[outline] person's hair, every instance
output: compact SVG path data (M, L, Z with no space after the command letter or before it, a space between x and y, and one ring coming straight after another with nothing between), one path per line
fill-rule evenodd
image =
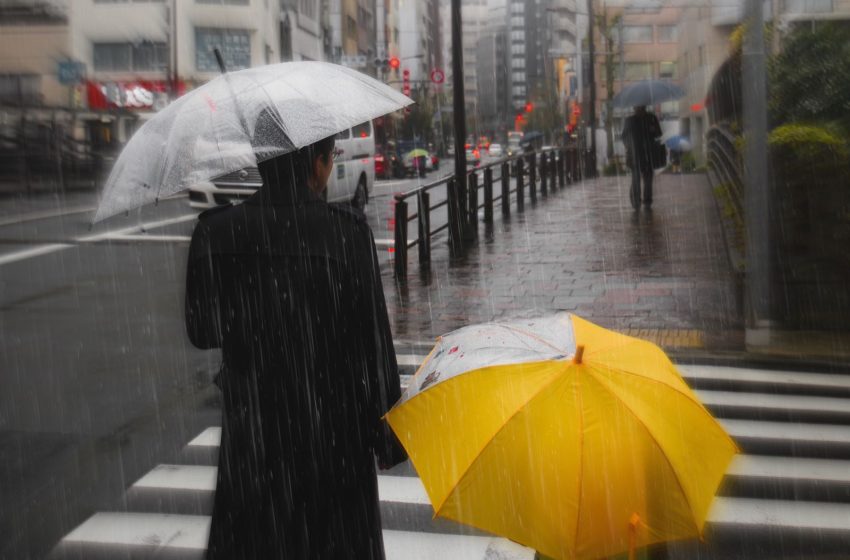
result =
M276 110L267 108L262 111L257 119L252 140L260 171L273 166L279 170L290 169L292 177L299 180L311 176L314 161L320 157L326 162L332 157L335 144L335 136L330 136L297 150L286 132L286 128Z

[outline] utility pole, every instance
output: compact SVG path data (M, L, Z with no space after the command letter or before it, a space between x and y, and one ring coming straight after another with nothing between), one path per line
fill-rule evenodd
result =
M467 193L465 143L466 137L466 122L463 77L463 58L461 4L461 0L451 0L452 66L453 106L455 154L455 165L454 182L450 183L448 191L449 215L449 240L451 252L456 255L461 253L468 235L467 214L468 197Z
M596 90L595 67L595 53L594 34L595 19L593 7L593 0L587 0L588 24L588 45L590 62L588 72L588 79L590 86L590 99L589 118L591 126L591 149L586 162L586 176L592 178L596 176L597 168L596 160L597 156L596 125Z
M169 101L172 101L178 97L179 92L178 79L178 56L177 33L177 0L171 0L169 10L169 25L170 45L169 60L170 71L168 79L170 86L170 97Z
M770 202L768 176L767 144L766 83L763 5L761 0L747 0L747 21L743 47L743 90L745 209L747 238L746 247L746 286L749 309L746 337L747 344L764 345L769 344L769 330L772 317L770 300Z

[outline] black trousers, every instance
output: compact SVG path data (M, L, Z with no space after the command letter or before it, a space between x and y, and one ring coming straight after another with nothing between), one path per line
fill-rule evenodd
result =
M647 205L652 204L652 191L654 172L649 162L635 162L631 168L631 177L630 200L632 205L635 209L639 208L641 200ZM643 181L643 194L641 197L641 178Z

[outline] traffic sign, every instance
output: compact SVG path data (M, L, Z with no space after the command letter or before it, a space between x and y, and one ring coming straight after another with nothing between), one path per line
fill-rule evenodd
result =
M438 85L444 83L445 79L445 73L440 69L436 68L431 71L430 76L432 82Z
M70 85L80 83L85 75L86 67L84 63L77 61L70 60L66 61L58 61L57 74L59 82L63 85Z

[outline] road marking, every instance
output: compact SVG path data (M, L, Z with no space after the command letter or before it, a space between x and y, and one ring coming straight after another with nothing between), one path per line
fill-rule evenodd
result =
M814 413L850 413L850 400L831 397L788 395L780 395L759 393L705 390L695 390L704 405L762 409L771 410L804 411Z
M716 497L707 518L710 523L770 527L783 527L820 530L835 530L847 532L850 525L850 505L834 503L738 498Z
M161 489L207 491L214 491L217 483L217 467L213 466L160 464L146 474L131 486L135 489Z
M61 209L37 211L19 215L12 218L7 218L0 220L0 227L19 224L27 222L40 220L58 216L69 215L94 211L97 207L86 205L79 205Z
M118 236L131 234L137 232L142 232L192 220L197 219L198 213L191 213L180 216L152 222L138 224L118 230L109 231L77 238L76 241L83 243L97 242L110 239L113 236Z
M162 547L182 549L205 549L207 545L211 520L210 516L167 514L126 513L121 512L100 512L95 514L67 535L61 543L89 543L96 544Z
M396 357L398 365L403 366L418 366L427 358L427 354L425 355L407 354L397 354Z
M58 243L56 244L50 244L15 252L0 256L0 266L27 259L48 254L75 246L72 244Z
M173 218L165 219L153 222L138 224L130 227L74 238L72 243L60 243L48 244L0 256L0 266L27 259L45 255L59 251L68 249L84 243L95 243L112 239L120 240L124 237L129 236L133 238L132 234L141 231L145 231L197 219L197 214L193 213ZM167 237L174 237L174 241L186 241L185 236L162 236L140 235L138 240L153 241L165 241Z
M394 239L375 239L374 241L376 246L380 247L387 246L394 246L395 242Z
M191 236L171 235L131 234L127 234L125 235L113 235L108 238L111 241L134 241L157 242L191 242Z
M221 427L208 427L192 440L188 444L188 446L199 447L217 447L220 445L221 435Z

